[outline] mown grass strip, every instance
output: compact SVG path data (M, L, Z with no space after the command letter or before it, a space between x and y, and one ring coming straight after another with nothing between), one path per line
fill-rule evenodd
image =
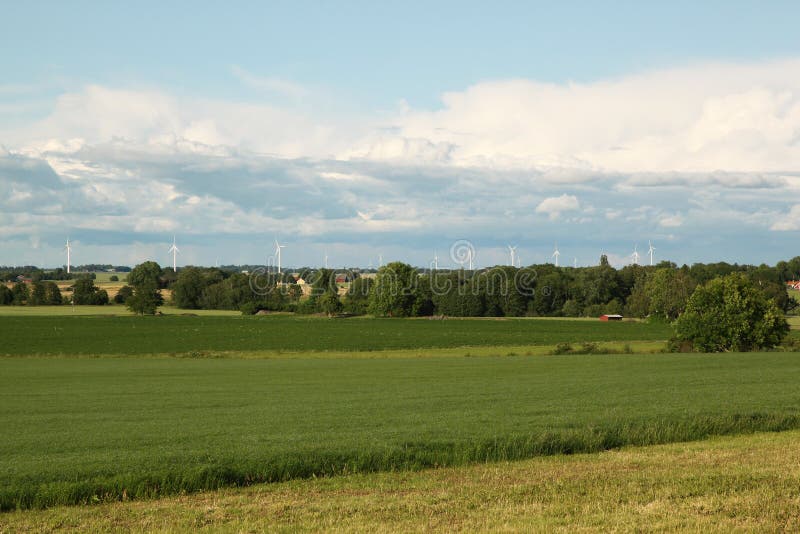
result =
M418 532L424 530L469 531L610 531L797 532L800 528L800 431L708 439L696 442L646 447L631 447L599 454L543 457L531 460L429 470L414 473L392 472L293 481L150 500L123 502L84 507L60 507L0 514L0 531L19 532L57 531L88 532L163 530L172 532L219 531L285 531L309 530Z

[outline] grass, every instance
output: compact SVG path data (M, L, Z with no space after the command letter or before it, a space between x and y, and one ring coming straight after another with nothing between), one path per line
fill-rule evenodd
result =
M12 512L0 515L0 531L19 532L67 531L72 532L152 531L189 532L201 531L248 532L274 531L413 532L432 530L461 531L610 531L797 532L800 528L800 431L719 438L698 442L625 449L595 454L539 458L532 460L411 472L394 472L297 481L173 497L159 500L115 503L88 507L59 507L48 510Z
M641 445L698 439L714 435L800 427L800 355L792 352L710 355L686 354L465 358L365 359L331 358L292 359L0 358L0 509L31 508L132 498L147 498L222 487L360 472L412 470L477 462L515 460L540 455L597 451L632 444Z
M488 346L550 345L562 342L583 341L601 342L654 341L666 340L671 333L667 325L640 323L610 323L563 320L557 321L519 320L449 320L445 321L378 319L332 319L286 316L211 316L189 317L175 315L163 317L132 317L7 316L0 318L0 354L11 355L103 354L108 355L126 355L204 351L361 351Z

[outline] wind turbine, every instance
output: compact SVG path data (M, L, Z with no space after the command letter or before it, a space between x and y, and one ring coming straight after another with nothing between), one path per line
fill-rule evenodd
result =
M379 268L383 266L383 258L382 254L379 254L378 257Z
M510 265L513 267L517 266L516 265L515 259L516 257L516 251L517 247L515 246L507 245L510 255Z
M650 257L650 266L653 266L654 262L654 251L657 250L653 246L651 241L648 241L649 247L648 253Z
M558 251L557 243L555 243L555 248L553 253L552 256L554 259L554 263L557 268L558 266L558 262L560 254L559 249Z
M437 271L438 271L438 265L439 257L438 259L438 254L435 250L434 254L433 265L433 269Z
M577 268L577 258L574 258L573 267L576 268Z
M280 276L282 273L281 269L281 265L282 255L281 250L286 247L286 245L282 245L277 241L279 240L275 239L275 243L276 247L275 251L275 255L277 259L278 275Z
M326 249L324 257L324 266L327 270L328 268L328 254Z
M66 265L67 269L67 273L70 274L71 272L71 246L69 238L67 238L66 244L64 248L65 251L66 249L67 255L67 261Z
M469 271L473 271L474 266L473 263L473 252L471 247L468 251Z
M631 256L634 265L638 265L640 257L639 253L638 252L638 244L636 244L634 250L634 251Z
M173 243L170 248L168 252L173 254L173 271L177 273L177 254L179 253L179 249L176 245L176 239L174 235L173 238Z

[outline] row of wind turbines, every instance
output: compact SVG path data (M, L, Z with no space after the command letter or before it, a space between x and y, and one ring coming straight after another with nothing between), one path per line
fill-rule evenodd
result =
M510 258L509 265L513 267L521 267L522 262L517 251L518 246L513 246L509 244L507 246ZM561 254L559 250L556 242L551 257L555 266L559 267L559 258ZM649 262L650 266L654 266L654 253L656 249L653 245L652 241L648 241L649 249L648 247ZM633 252L630 257L633 265L638 265L640 261L640 255L638 252L638 244L636 244ZM577 258L574 258L573 263L573 267L577 268ZM435 263L438 269L438 257L435 257ZM472 268L470 263L470 269Z
M272 265L275 260L277 265L278 274L282 274L282 251L287 245L281 244L276 238L274 242L275 246L274 254L268 258L268 264ZM510 258L509 265L513 267L521 267L522 263L516 247L509 244L507 247L509 251ZM175 235L173 237L173 242L168 251L172 256L173 271L177 272L177 256L181 250L177 247ZM68 237L64 249L67 255L67 273L71 273L71 259L72 245ZM656 249L653 245L652 241L648 241L648 248L649 262L650 266L654 266L654 253ZM630 257L634 265L638 265L640 260L640 255L638 252L638 244L636 244L633 252ZM555 242L554 251L551 256L556 267L559 267L559 258L561 254ZM473 271L473 254L471 248L467 253L466 261L468 261L469 269ZM435 271L439 269L439 260L438 253L434 253L433 261L431 265ZM328 269L328 254L326 250L324 257L324 267ZM383 257L379 253L379 266L383 266ZM577 258L574 258L573 266L577 268Z

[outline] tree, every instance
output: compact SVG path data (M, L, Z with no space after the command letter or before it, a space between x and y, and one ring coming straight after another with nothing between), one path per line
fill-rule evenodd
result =
M163 303L163 299L159 290L159 286L161 273L161 268L156 262L148 261L136 266L128 275L128 282L134 288L132 296L127 299L126 303L129 309L135 313L142 315L151 315L155 314L157 308Z
M29 305L37 306L46 304L47 296L47 292L45 283L40 281L34 281L32 284L32 290L30 296Z
M116 275L112 275L109 277L109 281L113 282L117 282L119 281L119 277Z
M683 311L696 286L695 281L687 271L663 268L655 271L645 285L645 292L649 301L649 314L671 321L676 319Z
M172 298L174 303L178 308L191 309L197 309L201 307L201 303L203 292L206 286L206 282L200 269L192 267L188 267L182 269L178 274L177 280L172 287Z
M346 295L344 303L345 310L350 313L362 315L367 313L369 300L369 296L374 284L373 278L358 277L351 284Z
M329 291L323 294L317 301L318 308L330 317L340 312L342 308L342 304L335 292Z
M30 298L30 290L27 284L23 282L18 282L13 286L12 290L12 303L15 305L23 305L27 304Z
M14 295L11 289L8 288L4 283L0 283L0 305L10 305L14 299Z
M46 289L45 303L49 305L59 305L63 304L64 299L58 286L55 282L49 281L45 283L45 291Z
M686 306L686 310L679 316L675 324L676 341L690 344L694 350L704 352L747 351L773 347L779 344L790 329L783 314L774 301L762 292L758 286L741 273L736 273L720 278L716 278L695 289Z
M77 305L104 305L109 303L108 295L106 291L99 288L94 285L94 281L90 278L80 278L75 281L73 289L73 303Z
M141 315L154 315L158 307L162 304L163 300L156 286L152 286L147 284L143 284L134 287L133 295L127 299L126 303L128 308L135 313Z
M160 281L162 274L162 269L156 262L148 261L134 267L129 274L127 280L128 284L134 287L134 288L141 285L155 286L157 289L160 288Z
M121 287L117 293L114 297L114 303L119 304L125 304L129 298L133 295L133 287L126 285Z
M372 314L379 316L407 317L412 315L413 306L416 299L415 294L418 283L418 275L416 270L409 265L399 262L393 262L379 269L375 281L375 285L370 297L369 309Z

